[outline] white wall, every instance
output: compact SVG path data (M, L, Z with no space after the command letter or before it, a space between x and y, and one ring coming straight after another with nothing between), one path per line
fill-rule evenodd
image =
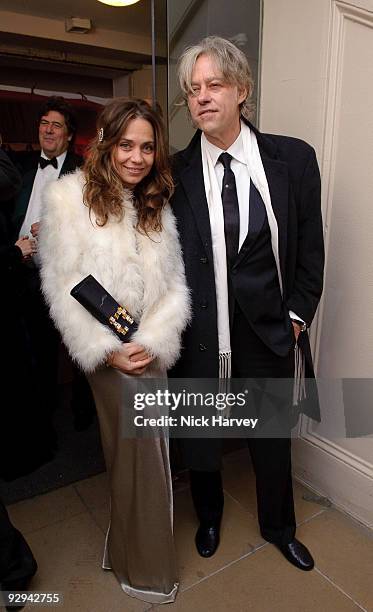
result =
M303 423L301 440L294 441L294 471L299 477L366 524L373 525L373 445L370 436L373 432L373 386L370 380L362 380L373 376L373 209L372 205L373 175L373 0L358 0L343 2L336 0L264 0L263 44L261 82L260 126L263 131L289 134L305 139L316 148L322 173L323 207L327 258L324 297L311 336L320 384L322 422L320 426L309 422ZM346 438L346 433L357 433L364 438Z

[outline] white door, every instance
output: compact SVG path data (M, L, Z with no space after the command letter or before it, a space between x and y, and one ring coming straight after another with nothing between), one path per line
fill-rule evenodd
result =
M301 438L293 442L295 475L367 525L373 526L373 97L373 0L359 0L343 2L336 0L264 0L260 116L260 130L303 138L315 147L321 167L326 251L326 269L324 294L311 336L320 387L322 421L320 425L304 419Z

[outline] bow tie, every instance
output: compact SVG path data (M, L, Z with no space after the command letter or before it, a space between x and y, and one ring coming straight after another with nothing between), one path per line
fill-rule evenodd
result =
M51 165L56 169L58 168L58 164L56 156L50 159L46 159L42 157L40 157L39 160L39 164L41 169L44 169L46 166Z

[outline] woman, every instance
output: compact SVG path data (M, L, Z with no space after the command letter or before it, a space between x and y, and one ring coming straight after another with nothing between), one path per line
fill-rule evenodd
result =
M135 388L139 375L162 378L179 355L181 333L189 318L189 303L175 221L168 204L172 186L161 121L147 103L140 100L115 99L105 107L98 121L98 136L92 144L89 156L82 170L62 178L47 187L39 241L44 292L53 318L73 358L87 374L95 397L111 490L111 514L102 567L113 569L125 592L146 602L159 603L173 601L176 595L177 583L172 527L172 495L167 441L163 435L146 439L124 439L123 418L133 412L133 405L123 406L123 398ZM139 326L129 343L122 344L112 331L101 324L70 296L70 290L89 274L93 275L117 301L129 311Z

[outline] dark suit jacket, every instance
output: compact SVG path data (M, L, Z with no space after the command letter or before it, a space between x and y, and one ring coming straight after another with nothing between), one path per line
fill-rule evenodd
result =
M30 472L52 457L43 426L43 419L39 408L41 389L36 387L33 362L28 343L28 336L25 332L24 309L28 302L24 295L24 272L25 268L21 249L11 239L11 230L10 225L11 207L15 202L9 199L17 195L22 183L21 176L4 152L0 150L0 270L2 299L0 303L0 324L2 347L4 357L1 368L3 399L1 403L0 418L0 477L9 480L16 478ZM19 384L19 363L22 363L22 385ZM22 449L22 453L14 452L19 445ZM0 564L3 551L0 543ZM1 516L1 502L0 505L0 522L5 518ZM25 389L27 389L27 402L25 402ZM10 319L15 324L9 324Z
M22 264L22 253L20 249L12 243L10 237L11 233L10 220L11 213L10 208L12 204L11 198L15 196L20 189L22 184L21 177L19 173L6 154L0 150L0 267L3 286L3 291L6 293L12 279L14 270L17 270Z
M278 223L280 265L282 274L284 307L295 312L310 325L315 313L322 291L324 255L320 195L320 177L314 149L299 139L261 133L250 124L256 135L271 195L272 206ZM175 377L195 377L216 378L218 374L218 346L216 297L211 232L203 178L200 138L201 134L198 130L188 147L174 156L173 165L176 188L171 203L177 219L184 256L187 282L192 291L193 309L193 320L184 335L183 349L180 359L170 374ZM236 261L231 279L235 297L254 330L275 353L277 346L271 346L270 313L261 295L256 292L255 267L250 259L250 248L247 252L241 249ZM313 376L312 361L307 333L302 335L299 341L306 356L306 376Z
M23 177L21 189L16 199L12 223L13 224L14 236L16 240L17 238L26 214L38 166L39 153L35 158L34 167L26 172ZM83 164L83 158L69 151L68 151L59 176L72 172Z

